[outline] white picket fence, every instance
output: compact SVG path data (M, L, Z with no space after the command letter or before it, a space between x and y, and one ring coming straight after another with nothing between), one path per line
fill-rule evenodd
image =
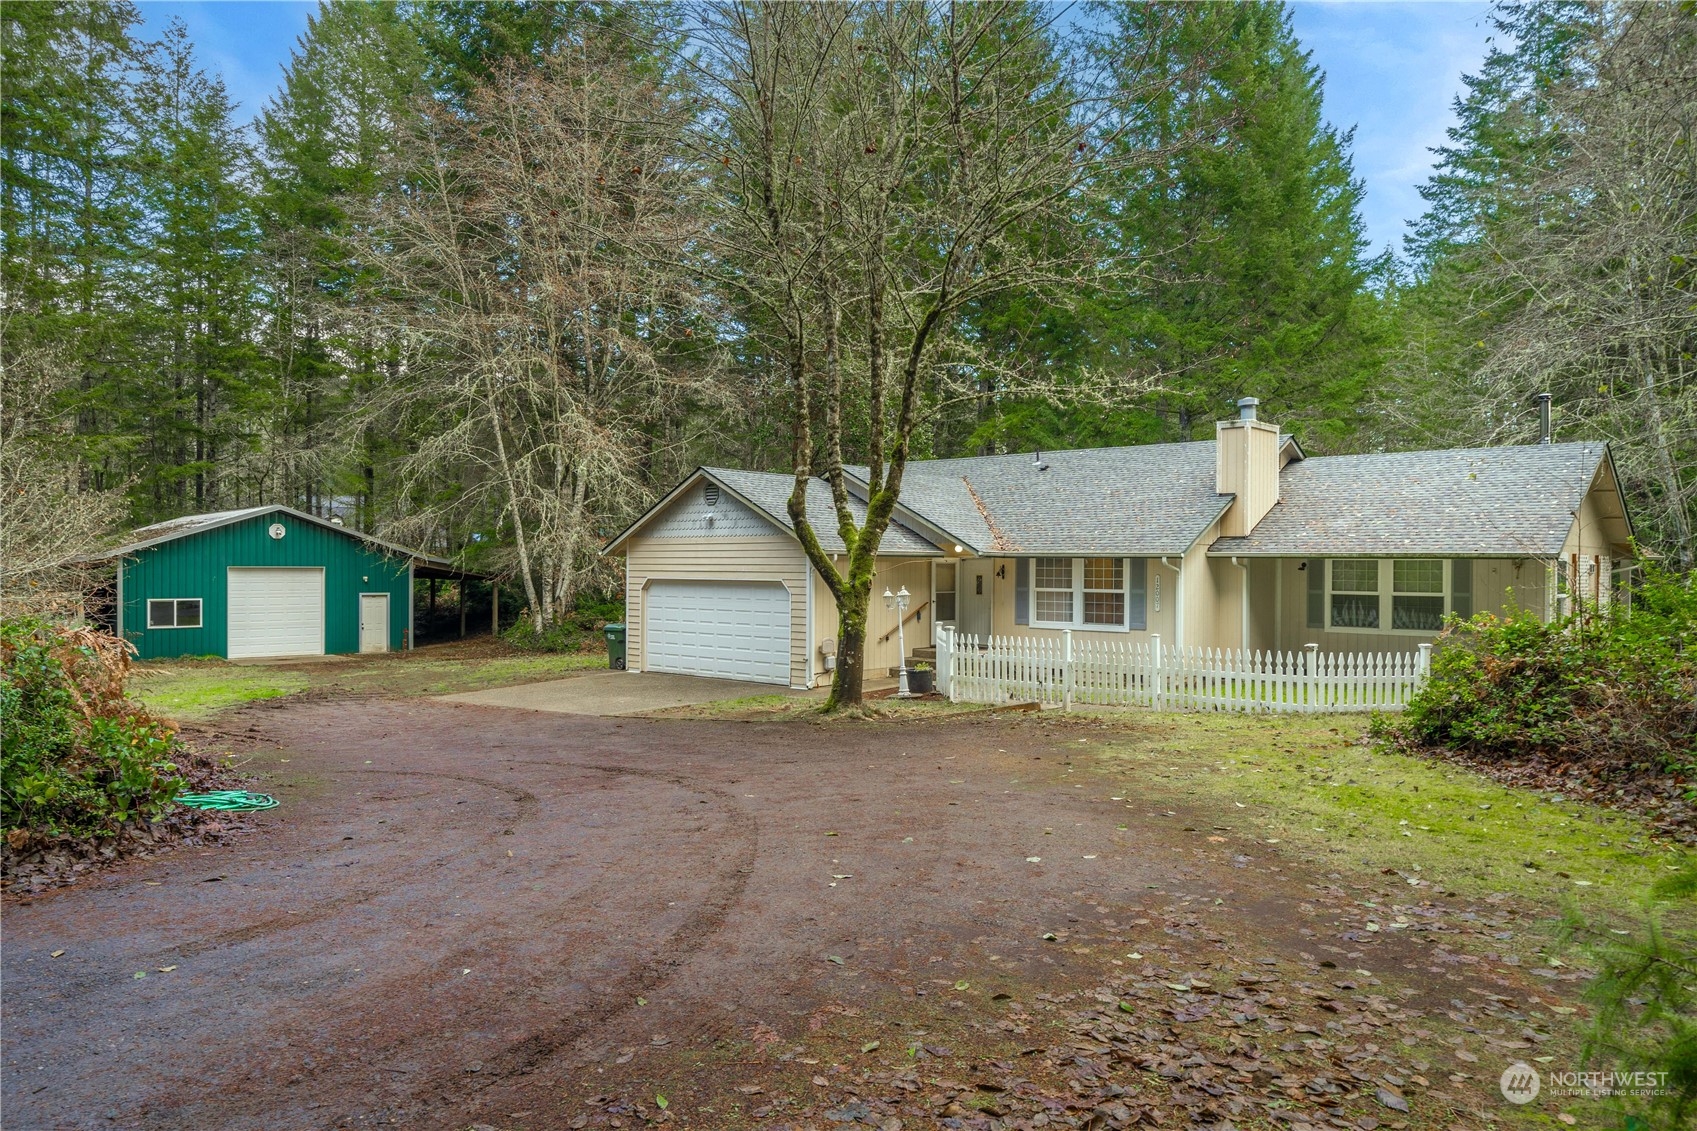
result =
M1143 642L1105 640L1091 635L1075 639L1069 630L1051 638L964 636L943 628L937 647L938 688L953 701L998 704L1033 701L1052 706L1141 706L1161 710L1223 710L1259 712L1333 712L1401 709L1424 681L1430 665L1430 644L1421 644L1417 653L1321 653L1312 643L1300 651L1280 652L1166 647L1156 633Z

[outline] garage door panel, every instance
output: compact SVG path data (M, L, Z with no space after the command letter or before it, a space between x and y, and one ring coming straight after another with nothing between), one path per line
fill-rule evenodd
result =
M779 583L658 581L650 584L645 605L646 670L781 684L789 683L791 621L789 592Z
M228 617L227 656L232 659L325 654L325 574L322 568L230 568L227 573Z

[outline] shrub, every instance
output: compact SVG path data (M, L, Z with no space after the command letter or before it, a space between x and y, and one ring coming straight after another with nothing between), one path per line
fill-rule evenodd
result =
M624 602L603 594L586 593L579 596L571 609L539 632L535 628L527 611L502 637L514 646L529 651L572 653L595 648L599 643L601 631L607 623L619 621L624 615Z
M156 819L185 786L175 761L180 748L173 728L126 696L123 683L129 669L129 646L113 636L87 629L63 629L32 617L0 620L0 822L7 830L30 829L53 835L89 836L113 833L130 818Z
M1655 1095L1618 1097L1615 1102L1625 1116L1624 1126L1650 1131L1688 1127L1697 1110L1697 946L1688 932L1671 931L1665 926L1666 910L1683 911L1684 927L1689 928L1689 914L1697 903L1697 867L1689 865L1651 888L1648 911L1641 928L1621 940L1609 937L1615 932L1594 931L1571 913L1568 925L1572 934L1591 938L1589 949L1599 970L1586 995L1596 1009L1587 1034L1586 1053L1588 1063L1603 1071L1662 1073Z
M1546 624L1530 613L1484 614L1448 625L1437 641L1429 680L1398 719L1379 721L1379 737L1414 746L1442 746L1489 758L1512 758L1539 755L1595 760L1625 769L1684 771L1697 762L1697 591L1691 581L1651 567L1630 608L1586 609Z

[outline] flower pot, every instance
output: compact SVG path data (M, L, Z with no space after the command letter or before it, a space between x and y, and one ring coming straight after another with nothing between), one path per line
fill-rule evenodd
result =
M935 673L933 669L915 669L911 668L906 671L908 689L911 694L927 694L935 691Z

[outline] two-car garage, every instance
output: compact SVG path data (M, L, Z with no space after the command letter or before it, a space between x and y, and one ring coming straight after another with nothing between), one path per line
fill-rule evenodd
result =
M787 685L790 680L792 615L789 590L779 582L655 580L645 589L643 634L647 670Z

